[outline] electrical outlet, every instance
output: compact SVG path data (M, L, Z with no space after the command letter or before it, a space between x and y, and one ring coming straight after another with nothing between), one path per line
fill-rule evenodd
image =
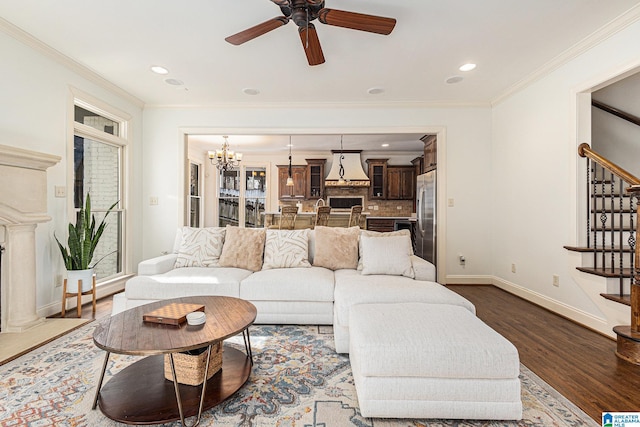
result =
M373 206L373 210L375 211L379 210L379 206L378 205L374 205L376 206Z
M61 287L64 280L63 275L61 274L56 274L55 277L55 282L54 287L56 288Z
M517 264L513 263L511 265L511 271L512 273L516 273L516 265Z
M554 274L553 277L553 286L558 287L559 287L559 275Z

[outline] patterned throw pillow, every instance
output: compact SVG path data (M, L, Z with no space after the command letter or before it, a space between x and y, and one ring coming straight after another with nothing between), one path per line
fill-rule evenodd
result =
M253 271L259 271L262 267L266 233L266 229L246 228L241 228L233 226L227 226L225 240L219 262L221 267L233 267Z
M415 276L410 256L411 254L411 240L409 236L405 235L396 235L381 237L371 237L363 234L360 239L362 251L361 256L363 263L362 275L376 275L374 274L403 276L414 278Z
M357 270L361 271L363 268L363 262L362 255L363 251L362 244L362 236L375 237L403 236L409 236L408 245L408 250L410 251L410 255L414 254L413 250L413 246L411 240L411 235L410 231L406 229L399 230L390 232L379 232L368 230L362 230L360 235L359 246L359 258L358 263Z
M218 227L201 228L183 227L182 232L182 239L178 251L178 255L173 268L190 267L219 267L219 258L221 254L225 238L225 229Z
M295 230L277 230L267 230L265 247L264 260L262 270L278 268L311 267L308 257L309 229Z
M356 226L351 228L317 226L315 229L315 253L313 265L327 268L332 270L343 269L356 269L358 261L358 240L360 228Z

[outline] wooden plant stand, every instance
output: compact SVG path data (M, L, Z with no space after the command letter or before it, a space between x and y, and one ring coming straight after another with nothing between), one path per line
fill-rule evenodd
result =
M82 296L92 294L92 302L93 316L96 312L96 277L95 273L92 277L92 285L91 290L84 292L81 291L82 285L82 280L78 280L77 286L77 292L67 292L67 278L65 278L63 283L62 298L62 302L61 317L65 317L66 309L67 299L71 297L77 297L77 317L81 319L82 309Z

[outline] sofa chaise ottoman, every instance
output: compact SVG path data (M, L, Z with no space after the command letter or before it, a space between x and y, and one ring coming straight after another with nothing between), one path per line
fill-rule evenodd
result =
M365 304L352 306L350 310L350 358L361 414L365 417L518 420L522 418L519 372L519 358L517 350L511 343L480 320L466 308L454 305L415 303Z

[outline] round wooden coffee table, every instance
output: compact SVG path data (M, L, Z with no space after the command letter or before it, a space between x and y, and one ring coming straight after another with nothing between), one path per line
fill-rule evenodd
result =
M94 344L107 352L104 361L92 409L98 405L106 416L119 422L130 424L142 424L163 423L179 420L185 425L185 418L196 415L197 419L193 425L198 425L202 412L222 402L242 387L249 377L252 364L251 344L248 328L255 320L257 311L254 305L247 301L236 298L215 296L200 296L164 300L131 309L103 320L95 327ZM169 354L173 364L173 353L207 347L209 353L213 345L239 333L243 334L246 353L229 347L224 347L222 369L200 386L183 385L177 382L173 370L174 382L164 378L164 354ZM171 303L187 303L204 305L207 318L205 325L192 326L182 322L180 326L143 322L143 315ZM111 378L102 386L107 365L111 353L148 356L122 370Z

